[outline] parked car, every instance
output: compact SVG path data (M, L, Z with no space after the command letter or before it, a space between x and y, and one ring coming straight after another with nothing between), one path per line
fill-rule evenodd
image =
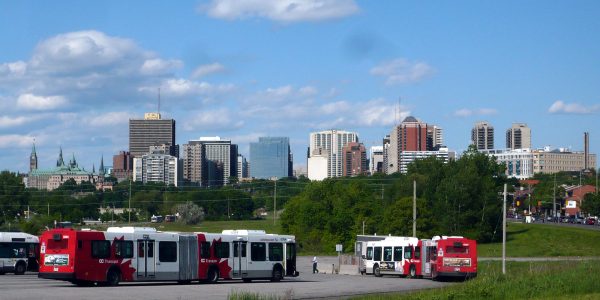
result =
M574 219L574 223L577 224L585 224L585 219L581 217L575 217Z
M594 225L596 224L596 220L593 218L587 218L585 222L586 225Z

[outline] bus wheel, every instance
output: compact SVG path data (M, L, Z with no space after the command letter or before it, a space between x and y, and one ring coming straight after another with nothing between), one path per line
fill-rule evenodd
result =
M22 275L24 274L26 270L26 266L23 262L19 262L15 267L15 274L18 275Z
M412 265L410 267L410 272L409 270L410 274L409 272L411 278L416 278L416 269L414 265Z
M112 286L117 286L119 283L120 279L120 275L118 271L114 270L110 270L107 275L107 285Z
M283 274L281 268L282 267L276 266L273 271L271 281L274 282L279 282L283 278Z
M207 282L210 283L216 283L218 282L219 274L218 269L215 267L211 267L208 272L207 277Z
M379 266L377 265L375 265L373 269L373 272L374 276L379 277L381 277L382 276L380 270Z

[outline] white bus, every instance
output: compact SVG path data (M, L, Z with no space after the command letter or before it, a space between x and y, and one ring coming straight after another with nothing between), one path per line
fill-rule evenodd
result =
M297 276L295 237L291 235L266 234L263 230L225 230L221 233L195 233L161 232L149 227L110 227L106 232L86 230L78 231L71 229L56 229L44 232L41 238L41 257L42 263L38 277L43 278L65 280L80 285L88 285L92 283L105 283L116 286L120 281L176 281L184 283L196 280L213 283L221 279L240 279L246 282L258 279L277 281L289 276Z
M374 275L378 277L385 275L395 275L415 277L421 275L421 242L418 238L410 237L394 237L386 237L385 240L366 242L366 254L363 260L365 273Z
M0 232L0 275L10 272L20 275L24 274L28 270L36 270L37 266L37 258L39 254L39 241L38 237L30 234L19 232Z

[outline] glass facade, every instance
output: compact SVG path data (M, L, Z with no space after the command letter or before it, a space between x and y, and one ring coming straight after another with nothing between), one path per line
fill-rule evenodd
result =
M268 179L275 177L279 178L292 176L292 161L288 137L259 137L259 141L257 142L250 143L250 161L251 165L250 172L250 176L255 178Z

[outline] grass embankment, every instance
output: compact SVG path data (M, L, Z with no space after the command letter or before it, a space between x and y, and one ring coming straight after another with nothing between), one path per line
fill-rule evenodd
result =
M547 257L570 256L600 256L600 231L580 228L558 226L550 224L535 224L509 223L507 227L507 239L506 252L508 257ZM478 244L478 256L483 257L500 257L502 254L502 243L481 244Z
M600 291L597 286L600 281L600 264L596 261L581 261L577 262L507 262L507 275L502 275L500 262L480 262L478 272L478 277L469 281L444 288L424 291L407 294L396 294L376 295L354 298L363 300L382 299L418 300L423 299L576 299L600 299Z

